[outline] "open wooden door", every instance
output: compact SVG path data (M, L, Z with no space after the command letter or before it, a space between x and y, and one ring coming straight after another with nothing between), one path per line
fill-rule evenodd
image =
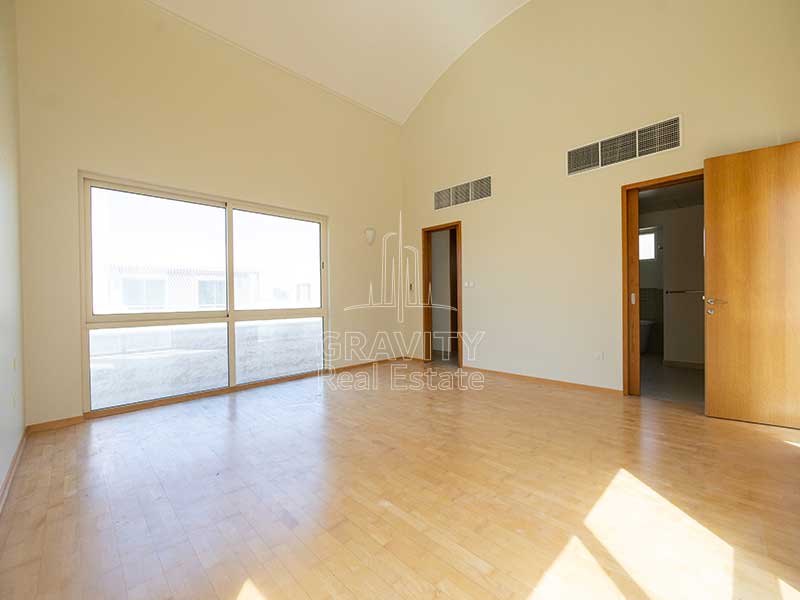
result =
M706 344L706 413L710 416L800 428L800 142L705 160L706 294L705 336Z

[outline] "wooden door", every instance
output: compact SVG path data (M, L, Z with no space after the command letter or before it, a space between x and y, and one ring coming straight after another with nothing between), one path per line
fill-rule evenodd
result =
M627 349L624 354L626 358L623 371L624 383L623 388L625 394L634 395L641 395L640 378L640 276L639 253L639 188L627 189L623 188L623 234L625 238L623 242L623 272L627 283L623 287L624 296L623 300L625 329L623 337Z
M706 346L706 413L711 416L800 428L800 142L705 160L706 294L705 336Z

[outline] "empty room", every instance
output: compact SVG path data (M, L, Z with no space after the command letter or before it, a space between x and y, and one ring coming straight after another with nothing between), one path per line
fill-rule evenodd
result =
M0 0L0 600L285 600L800 599L800 4L795 0L628 0L298 1L264 0Z

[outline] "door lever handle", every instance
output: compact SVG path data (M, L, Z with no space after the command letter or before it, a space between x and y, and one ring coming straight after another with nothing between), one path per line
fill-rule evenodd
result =
M727 301L719 299L711 298L710 297L706 299L706 303L710 305L721 304L725 304L728 302Z

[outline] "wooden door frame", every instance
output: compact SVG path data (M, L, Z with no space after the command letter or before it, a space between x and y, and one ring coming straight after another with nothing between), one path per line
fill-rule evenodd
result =
M462 263L461 240L461 221L454 221L421 229L422 241L422 266L423 276L422 283L423 323L424 361L428 362L432 360L431 343L432 321L432 309L428 293L431 286L432 269L431 234L436 231L455 230L456 234L456 300L457 344L458 366L463 367L462 320Z
M623 394L628 395L640 395L640 328L639 311L640 304L639 281L639 247L638 243L639 225L639 192L703 179L704 173L703 168L690 171L625 185L621 187L622 241L622 273L623 361ZM630 303L631 293L635 293L635 304Z

